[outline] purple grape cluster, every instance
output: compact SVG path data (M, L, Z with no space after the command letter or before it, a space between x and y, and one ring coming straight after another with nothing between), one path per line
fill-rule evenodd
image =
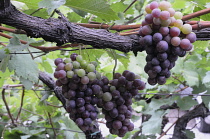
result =
M147 5L145 9L147 13L145 19L142 23L142 26L139 31L140 37L139 42L141 46L143 46L146 51L147 55L146 60L147 63L144 69L148 76L148 82L151 86L157 84L162 85L166 83L166 79L170 77L171 73L170 70L175 66L175 62L179 57L183 57L186 55L186 51L190 51L193 47L192 43L196 41L196 37L195 33L192 33L192 29L191 25L187 24L183 24L182 19L181 21L182 16L183 16L181 12L177 12L172 8L170 3L166 1L159 2L154 1Z
M64 60L60 58L55 59L54 63L57 66L54 73L54 77L57 78L56 85L62 87L62 93L66 100L66 109L68 113L70 113L69 117L77 124L80 129L86 133L93 133L97 131L97 122L93 122L97 119L98 113L98 108L102 108L102 112L105 114L105 118L107 122L106 125L110 129L110 133L123 137L125 133L134 129L134 125L130 121L132 114L132 108L131 106L132 102L132 98L138 94L138 90L143 90L145 87L145 82L141 81L139 76L129 71L124 71L122 75L119 73L115 73L114 79L110 81L107 77L103 76L103 77L95 70L96 66L96 62L88 63L79 55L73 53L70 57Z
M105 92L102 97L102 104L104 105L98 105L99 108L100 106L107 122L106 125L109 129L111 134L115 134L121 137L125 136L125 135L128 131L132 131L134 129L134 125L130 120L132 116L132 108L131 106L132 102L132 98L137 95L139 90L143 90L145 87L145 83L138 78L140 77L134 74L134 73L127 70L125 71L124 71L122 75L119 73L115 73L114 78L114 79L110 81L110 85L109 92ZM104 80L108 80L105 78L101 79Z
M101 76L95 70L95 65L90 63L90 64L86 63L82 58L81 56L74 53L69 56L71 57L64 60L60 58L55 59L54 63L57 66L54 73L54 77L57 78L56 85L58 86L62 86L62 90L63 96L67 99L66 104L66 109L69 114L70 112L69 116L78 126L81 130L87 133L92 133L96 132L96 126L97 122L93 122L97 119L98 114L98 110L96 106L98 99L97 95L101 93L101 88L97 83L101 82L100 81Z

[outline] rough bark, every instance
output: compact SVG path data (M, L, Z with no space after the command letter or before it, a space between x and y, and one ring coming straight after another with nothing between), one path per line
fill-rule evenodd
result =
M185 133L184 131L186 128L187 124L190 120L195 118L197 117L201 117L203 118L207 116L208 114L209 116L209 111L203 103L202 103L198 105L194 108L194 109L190 111L178 119L178 120L174 128L174 131L172 139L188 139L188 138Z

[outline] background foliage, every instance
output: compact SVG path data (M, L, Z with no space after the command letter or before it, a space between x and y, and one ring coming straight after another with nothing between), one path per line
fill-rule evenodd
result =
M0 135L6 139L11 138L29 139L53 137L56 132L58 138L85 138L85 136L75 124L71 121L59 102L52 92L44 84L38 80L38 75L39 71L44 71L53 77L53 72L55 68L53 60L59 57L62 58L68 57L72 53L79 53L88 61L96 61L100 64L96 69L111 80L113 69L117 60L117 65L116 72L121 72L127 69L141 75L143 81L147 81L147 76L144 72L145 59L146 53L141 51L136 58L132 52L125 54L118 51L107 49L102 50L92 49L82 49L69 48L45 53L28 46L31 44L39 46L41 45L46 47L55 46L56 44L48 42L44 42L41 38L35 39L29 38L25 35L12 34L7 32L14 37L9 40L0 36L0 43L7 46L0 45L0 92L6 85L5 97L11 113L14 119L17 119L17 128L12 125L2 98L0 100ZM140 92L148 99L152 98L156 93L163 94L181 94L183 95L174 95L168 98L163 95L158 99L153 99L149 104L144 100L135 99L133 105L135 112L132 120L135 122L141 118L140 113L152 115L150 119L142 124L142 136L137 138L146 138L146 135L152 136L161 132L162 118L168 111L159 108L163 105L172 105L175 101L181 110L188 110L199 102L195 100L197 94L203 94L210 95L210 64L209 41L198 41L194 43L194 50L190 52L184 57L178 60L175 67L172 71L172 76L168 79L166 84L161 86L157 85L153 86L147 84L146 89ZM138 0L127 12L123 11L130 5L133 0L41 0L34 0L30 1L20 0L13 0L12 2L18 9L27 14L32 14L44 18L48 18L52 16L56 18L59 15L53 14L54 9L59 9L71 22L80 23L97 22L102 23L122 25L135 17L144 13L144 7L151 1L147 0ZM210 3L206 0L169 0L175 9L185 14L192 13L210 7ZM210 13L193 19L197 21L207 21L210 17ZM209 96L201 96L202 99L206 106L209 107ZM124 138L132 137L135 132L140 130L137 126L134 131L127 134ZM130 24L139 24L145 16L141 16ZM22 98L23 96L23 104L20 116L18 116ZM23 44L18 40L25 40L29 44ZM117 138L113 135L110 135L106 138ZM24 84L25 90L23 92L21 84ZM34 13L38 8L42 8L38 12ZM183 94L193 94L190 96L184 96ZM85 48L91 46L80 46ZM12 85L16 85L14 88Z

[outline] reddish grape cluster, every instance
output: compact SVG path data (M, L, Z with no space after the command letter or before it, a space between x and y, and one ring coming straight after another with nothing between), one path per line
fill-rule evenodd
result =
M58 79L56 82L57 87L58 86L62 86L62 92L67 101L66 102L66 109L69 114L70 112L70 117L78 126L81 130L85 132L92 133L96 132L96 122L92 122L97 119L98 114L98 110L96 106L98 99L96 96L100 93L101 89L101 87L97 84L98 80L100 83L101 76L95 70L95 65L90 63L91 64L89 64L83 60L82 56L81 56L74 53L69 56L71 57L64 60L60 58L55 59L54 63L57 66L54 73L54 77ZM96 87L100 88L98 91Z
M188 24L183 24L182 20L181 20L183 16L181 12L176 12L172 7L170 3L166 1L159 2L154 1L148 4L145 9L146 13L145 19L142 23L142 26L139 31L140 37L139 42L142 47L142 44L145 48L147 55L146 59L147 63L144 69L146 73L147 73L149 77L147 82L152 85L158 84L162 85L166 83L166 78L169 78L171 74L170 71L175 65L175 61L180 57L186 56L186 51L190 51L193 47L192 43L196 41L196 34L192 32L192 26Z
M110 133L118 135L122 137L126 134L125 133L134 129L134 125L130 121L132 114L132 106L131 108L132 101L132 97L138 94L138 90L143 90L145 87L145 83L141 81L139 76L129 71L124 71L122 75L119 73L115 73L114 79L110 81L107 77L103 76L103 77L95 70L96 66L94 62L89 64L79 55L73 53L70 57L64 60L60 58L55 59L54 63L57 66L54 73L54 77L57 78L56 85L62 87L62 93L66 99L66 109L70 117L78 126L81 130L87 133L92 133L96 132L96 126L97 122L92 122L97 119L98 113L98 108L102 108L102 112L105 114L105 118L107 121L106 125L110 129Z
M138 90L143 90L145 87L145 83L138 78L140 77L134 74L134 73L127 70L125 71L124 71L122 75L119 73L115 73L114 78L114 79L110 81L110 90L109 92L105 92L102 97L103 99L103 105L101 105L103 114L105 115L105 118L107 122L106 125L109 129L111 134L115 134L121 137L125 136L125 135L128 131L132 131L134 129L134 125L130 120L132 116L132 106L131 108L132 101L132 97L136 96L138 94Z

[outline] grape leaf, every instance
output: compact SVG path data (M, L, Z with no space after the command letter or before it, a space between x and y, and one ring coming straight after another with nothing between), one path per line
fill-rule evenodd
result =
M44 0L40 2L39 2L38 6L39 4L39 8L47 8L48 15L49 14L51 14L53 10L57 9L57 8L66 3L66 0Z
M25 3L28 7L29 8L39 9L38 8L38 2L42 1L40 0L15 0L17 1Z
M16 75L25 79L28 79L29 81L36 82L38 81L38 77L39 71L37 65L34 60L33 60L29 54L25 54L27 55L12 55L12 57L10 61L9 60L9 64L8 67L10 71L14 70Z
M32 82L22 77L20 77L20 81L24 86L26 90L28 90L32 88L33 84Z
M142 133L145 134L153 134L160 133L161 131L162 120L161 120L163 115L166 113L163 111L157 111L153 113L151 118L147 121L142 124L143 128L142 126Z
M204 84L210 82L210 71L207 71L206 74L207 75L203 78L202 83Z
M198 86L199 84L199 76L195 68L194 63L195 62L191 62L187 61L184 63L183 76L187 82L190 86L196 86L194 85Z
M198 104L197 101L194 100L192 96L188 96L186 97L182 97L184 98L178 97L176 97L177 101L176 99L177 104L180 108L180 109L184 110L188 110L193 106Z
M119 19L118 18L116 14L110 7L106 2L105 0L84 0L86 1L82 0L68 0L65 5L73 8L87 12L88 12L97 16L108 21L113 20Z
M10 52L21 51L27 48L28 46L28 44L24 44L20 43L19 38L15 36L16 37L11 38L8 45L7 45L5 49L8 49Z

